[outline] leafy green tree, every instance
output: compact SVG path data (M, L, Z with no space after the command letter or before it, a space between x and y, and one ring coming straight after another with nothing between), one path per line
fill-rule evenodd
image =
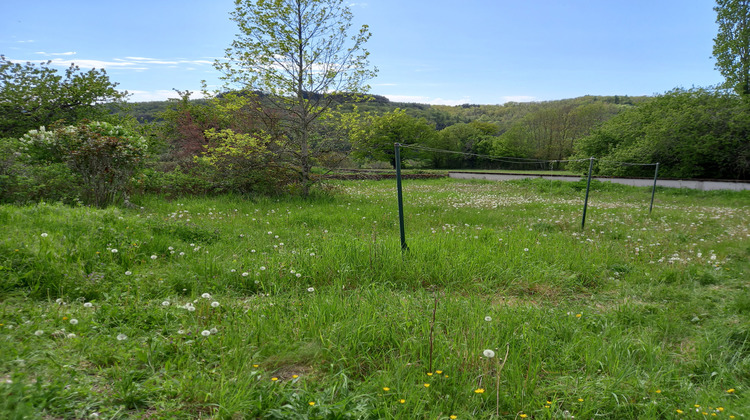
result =
M703 89L682 90L677 89L621 113L605 123L589 136L582 139L577 146L577 158L585 159L592 156L598 158L596 168L599 174L608 175L652 176L653 167L626 166L621 163L660 163L660 176L678 178L747 179L750 175L750 120L746 103L741 97L727 92ZM584 170L580 164L576 169Z
M265 95L261 110L279 123L278 130L279 134L275 139L291 166L298 172L303 195L307 195L312 182L311 171L322 151L312 141L318 120L333 103L339 93L361 94L367 91L366 81L375 76L375 71L369 68L368 53L363 47L371 35L366 24L351 35L353 16L345 0L235 0L236 9L230 13L240 32L225 55L226 60L216 62L216 67L224 73L223 77L228 86L238 86L246 91L256 91Z
M713 54L716 60L716 67L725 78L727 87L734 88L736 92L742 95L750 95L750 0L717 0L717 5L714 9L718 15L716 21L719 26L719 31L714 41Z
M405 110L398 109L374 118L366 122L366 125L355 140L353 155L358 158L370 161L382 161L389 162L395 169L395 155L394 144L419 144L427 146L434 144L437 134L435 128L425 118L416 118L408 115ZM424 154L405 150L401 158L422 158Z
M81 71L79 67L72 65L62 75L49 66L51 62L42 63L38 66L31 63L20 64L9 61L4 56L0 56L0 137L19 137L30 130L49 125L60 120L72 125L84 119L93 120L103 120L111 113L111 109L103 105L107 103L122 105L128 93L116 90L117 83L110 82L105 70L92 69L86 72Z

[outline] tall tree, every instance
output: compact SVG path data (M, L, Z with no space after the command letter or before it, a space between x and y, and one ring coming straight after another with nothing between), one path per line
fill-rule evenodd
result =
M314 133L317 120L331 107L337 93L360 94L370 89L365 82L375 76L376 70L370 69L368 59L369 54L363 47L371 35L366 24L350 35L353 15L344 0L235 0L235 8L230 18L237 23L240 32L225 53L226 60L216 62L216 67L224 73L224 80L229 88L233 85L247 91L262 92L265 96L261 112L273 114L274 118L281 118L280 131L275 136L290 163L299 173L303 196L307 195L311 184L311 169L320 153Z
M128 93L116 90L117 84L110 81L105 71L93 69L85 72L73 64L61 75L47 62L37 66L31 63L22 64L9 61L4 56L0 56L0 137L17 137L27 132L60 120L72 124L84 119L94 120L106 118L112 111L103 106L104 102L122 104Z
M717 5L714 9L717 13L716 21L719 26L719 30L714 42L713 54L716 60L716 67L726 79L727 87L734 88L736 92L742 95L750 95L750 0L717 0Z

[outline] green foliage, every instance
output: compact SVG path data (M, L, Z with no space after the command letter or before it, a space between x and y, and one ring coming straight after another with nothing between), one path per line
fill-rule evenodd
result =
M128 93L116 90L117 83L112 83L104 70L93 69L83 73L75 64L65 70L64 76L58 74L57 70L49 67L50 61L37 66L30 63L21 64L8 61L4 56L0 56L0 137L16 137L41 126L48 126L60 120L70 124L74 124L84 119L95 120L107 119L111 109L103 104L121 105Z
M716 22L720 28L714 41L713 54L716 61L716 67L726 79L725 86L733 89L740 95L750 95L750 9L747 0L716 0L717 7L713 7L717 14Z
M240 34L226 51L226 60L217 60L215 67L224 73L224 80L229 84L238 85L248 92L259 92L267 96L259 111L264 115L265 131L272 134L286 161L297 170L303 195L307 195L312 184L311 170L319 156L326 151L314 146L315 122L333 104L337 94L344 93L357 96L368 89L366 82L376 74L369 68L368 53L363 47L371 35L366 24L351 34L353 15L344 0L238 0L231 19L237 23Z
M407 145L412 144L432 145L437 137L437 133L432 125L423 118L415 118L408 115L405 110L397 109L384 115L375 117L370 121L365 122L359 137L355 142L353 155L358 158L369 161L387 161L395 168L394 144L398 143ZM419 158L423 156L405 149L402 153L402 159Z
M117 126L104 122L83 122L78 125L57 127L48 132L43 126L38 130L33 130L21 137L19 151L27 160L30 165L66 164L74 175L80 178L82 185L81 195L86 203L102 207L125 198L125 193L132 176L143 166L148 150L148 144L143 137L135 135L121 126Z
M577 157L583 159L593 156L601 159L597 164L597 173L607 175L648 176L654 174L651 167L623 166L618 162L643 163L660 163L659 176L679 178L702 178L747 179L750 175L750 122L747 105L740 97L725 92L702 89L681 90L676 89L618 115L580 142L577 149ZM581 163L577 169L584 169Z

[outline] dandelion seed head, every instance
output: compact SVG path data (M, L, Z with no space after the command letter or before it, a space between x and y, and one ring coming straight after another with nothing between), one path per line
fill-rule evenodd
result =
M212 333L208 330L203 330L201 333L202 336L208 336Z
M492 318L489 316L485 316L484 319L487 323L488 322L492 321Z
M43 330L38 330L34 332L34 335L37 336L41 336L45 333L44 332Z
M116 338L117 338L118 341L123 341L127 339L128 338L127 335L123 334L118 334Z
M45 237L45 238L49 235L47 233L43 233L42 232L41 237Z
M84 307L89 308L93 307L93 304L91 302L87 302L83 304Z
M169 306L170 304L170 302L166 300L162 302L161 305L165 307Z
M495 357L495 353L494 351L490 349L487 349L483 351L483 353L484 357L489 358L491 358Z
M69 323L72 325L76 325L78 324L78 320L74 318L72 319L70 319Z
M204 293L200 296L203 298L208 299L212 298L210 297L212 296L208 293Z
M308 289L307 287L307 291L311 293L314 292L315 289L313 287L309 287Z
M211 303L211 307L215 308L220 306L220 303L218 301L214 301Z

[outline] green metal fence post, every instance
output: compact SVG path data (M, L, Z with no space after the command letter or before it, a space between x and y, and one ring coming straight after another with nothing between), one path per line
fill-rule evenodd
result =
M593 167L594 157L590 157L590 162L588 174L586 191L583 211L581 228L584 229L589 195L592 172Z
M399 215L400 235L401 247L402 251L409 250L405 240L404 214L403 205L402 185L401 170L400 144L395 142L395 159L396 173L397 187L398 207Z
M659 166L659 163L656 163L655 171L654 182L652 190L651 203L650 202L649 214L651 214L653 206L655 193L655 190L657 182Z

